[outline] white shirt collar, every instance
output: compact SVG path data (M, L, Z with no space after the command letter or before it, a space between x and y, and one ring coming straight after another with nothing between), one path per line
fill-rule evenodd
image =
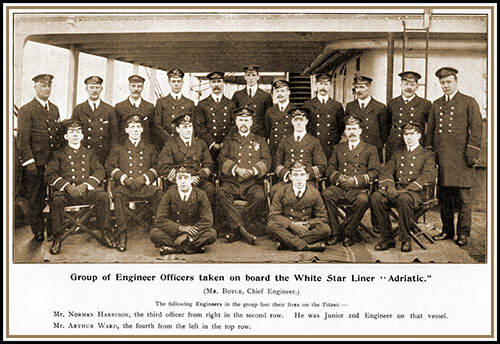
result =
M48 100L46 101L41 100L39 97L35 96L35 97L40 104L44 107L45 107L46 103L48 108L48 106L49 101Z
M353 149L357 147L360 142L360 139L359 139L355 142L348 141L349 148L351 148L352 146Z
M408 101L408 102L412 101L415 97L415 93L412 97L408 98L406 98L403 94L402 97L403 101Z
M454 99L452 98L457 94L458 90L459 89L455 90L456 91L447 97L449 97L448 100Z
M412 152L421 144L418 143L412 147L408 146L407 145L407 149L409 149L411 153Z
M294 136L293 134L294 139L296 139L298 135L299 138L299 141L301 141L307 133L307 131L301 132L303 133L298 133L294 131Z
M326 103L327 102L329 97L328 95L326 96L322 96L318 94L317 96L318 100L322 103Z
M297 196L299 191L301 192L301 196L303 196L306 190L306 185L302 188L296 188L292 183L292 187L295 195Z
M81 147L81 143L76 144L72 144L68 142L68 146L73 149L76 150L77 150Z
M190 147L191 143L191 139L187 139L187 140L181 137L181 139L184 143L189 145Z
M135 101L130 97L129 96L129 100L131 104L137 106L135 107L139 107L141 103L142 99L142 97L141 97L136 101Z
M88 100L89 106L90 104L91 109L94 109L93 104L97 105L96 106L96 108L98 108L100 104L100 97L97 101L93 102L89 99Z
M179 188L178 191L180 196L183 201L186 197L185 197L186 195L188 200L193 189L192 186L190 186L188 191L186 192L182 192Z
M180 100L181 96L182 98L182 94L181 92L177 93L171 92L171 95L174 99L179 100Z
M366 107L371 100L371 96L368 96L367 98L363 100L359 99L358 100L360 107L363 103L365 107Z
M255 95L256 92L258 88L258 85L257 84L251 87L247 85L247 94L249 89L250 90L252 91L252 96Z
M138 146L136 145L140 142L140 138L136 140L131 140L133 139L129 138L130 141L134 146Z
M219 102L221 101L222 97L222 93L218 95L215 95L213 92L211 95L214 100L214 101Z
M239 134L244 137L247 137L250 133L250 131L245 132L247 133L241 133L243 132L239 131Z
M279 102L277 103L280 110L280 111L284 111L288 105L289 104L289 100L287 99L285 102L281 103Z

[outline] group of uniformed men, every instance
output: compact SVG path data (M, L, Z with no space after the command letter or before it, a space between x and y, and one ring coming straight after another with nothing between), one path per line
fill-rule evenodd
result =
M290 86L286 80L276 80L271 87L276 101L258 87L259 66L251 65L244 68L247 86L229 99L223 95L224 72L214 72L207 74L212 94L196 105L181 94L184 73L177 68L167 71L171 92L153 105L141 97L145 79L137 74L129 77L130 97L112 107L100 99L103 80L98 75L85 78L88 100L74 107L71 118L60 122L58 107L49 101L53 75L43 74L34 77L35 98L19 110L17 143L29 188L30 224L36 240L44 241L44 225L42 214L46 182L54 188L51 205L53 243L49 252L60 253L64 206L72 204L95 204L102 245L125 252L127 244L127 224L124 208L129 200L146 199L156 214L150 238L162 254L202 252L217 239L213 215L215 211L226 220L228 243L242 239L255 246L256 237L248 228L266 216L266 196L262 182L272 170L276 181L270 191L271 203L265 227L269 236L278 242L278 249L325 251L325 244L351 246L358 240L357 229L367 209L371 208L373 226L381 232L383 238L374 248L382 251L396 246L387 207L397 207L401 252L411 252L410 232L414 209L422 202L424 184L435 182L439 172L439 195L443 228L435 240L454 239L454 209L458 208L457 245L466 245L471 225L471 200L472 172L479 155L482 128L479 107L475 99L457 91L457 69L446 67L436 70L444 95L433 103L416 95L420 76L416 71L400 72L402 94L384 105L370 96L371 78L359 75L354 78L355 100L344 106L329 97L332 75L324 73L316 75L317 96L296 108L290 102ZM110 197L101 184L106 177L113 183L112 193L117 227L112 230L110 220ZM339 223L339 205L350 205L352 209L344 223ZM216 193L211 176L217 172L221 185ZM317 188L322 177L329 186L321 192ZM235 204L236 198L247 201L243 209ZM371 194L370 187L378 178L378 189ZM163 189L155 182L161 177L165 180Z

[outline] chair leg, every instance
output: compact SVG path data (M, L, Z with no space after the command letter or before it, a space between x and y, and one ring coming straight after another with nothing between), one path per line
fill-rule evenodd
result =
M65 218L70 222L74 225L73 226L61 236L61 242L63 242L68 236L72 234L79 229L82 229L95 239L100 242L100 238L91 230L82 223L87 220L90 216L91 215L91 211L94 207L93 205L92 207L88 209L85 213L82 214L80 213L77 218L73 217L66 213L64 213Z

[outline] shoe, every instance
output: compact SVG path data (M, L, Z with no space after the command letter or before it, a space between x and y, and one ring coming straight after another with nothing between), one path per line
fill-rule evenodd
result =
M439 234L432 237L433 239L433 240L437 241L449 239L452 240L453 238L453 236L448 234L448 233L443 232Z
M354 244L353 240L349 237L345 237L345 238L342 244L345 247L349 247L353 245Z
M330 239L328 240L326 244L330 246L336 245L338 243L342 241L340 237L341 236L335 235Z
M404 252L411 252L412 250L411 242L403 242L401 246L401 251Z
M173 247L167 246L163 245L165 246L161 246L161 247L159 250L159 254L162 256L172 254L181 253L182 251L178 249Z
M375 250L377 251L381 251L386 250L390 248L395 248L395 241L393 240L390 241L386 240L382 240L375 246Z
M240 238L241 237L239 233L228 233L230 234L226 234L225 237L228 243L232 243L238 241Z
M285 246L278 242L276 246L276 249L279 251L285 250L286 249Z
M119 235L118 243L116 248L117 248L118 251L122 252L126 251L127 239L127 233L126 231L122 231Z
M240 227L239 230L240 233L243 237L245 241L251 245L255 245L255 241L257 240L256 236L253 235L248 232L244 227Z
M188 234L186 233L184 233L177 237L174 243L174 246L177 247L182 247L183 243L185 243L189 238Z
M54 255L56 255L60 253L61 243L61 239L60 235L56 235L58 236L54 236L53 242L51 247L50 249L50 253Z
M102 236L101 243L103 246L107 246L109 248L116 248L116 244L110 237L108 232L107 231L103 231Z
M34 238L36 241L43 242L45 238L44 239L44 234L43 232L39 232L35 234L34 233Z
M325 251L326 247L327 246L323 243L325 242L318 242L313 244L309 244L303 249L309 251L321 252Z
M203 246L204 247L200 247L194 252L192 253L198 253L200 254L205 253L205 247Z
M458 235L458 237L457 242L456 242L458 246L466 246L467 244L467 236L462 234Z

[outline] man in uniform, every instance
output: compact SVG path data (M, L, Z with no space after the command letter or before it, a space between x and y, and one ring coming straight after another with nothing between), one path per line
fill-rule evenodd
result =
M100 162L103 167L109 154L111 148L118 140L118 125L114 108L100 99L100 95L103 89L102 85L103 79L98 76L90 76L85 79L86 89L89 96L88 100L75 106L72 115L71 119L79 121L83 123L83 133L84 137L82 142L83 146L94 150Z
M64 207L68 205L89 204L95 204L97 211L97 219L102 236L101 244L111 248L115 247L115 243L110 239L110 202L108 193L99 186L105 176L105 171L94 152L81 144L84 136L83 131L83 123L72 119L63 120L64 136L68 143L64 148L54 153L47 165L44 177L46 182L54 187L51 209L53 240L50 254L60 254L61 238L63 231Z
M167 71L168 80L171 90L170 94L157 100L155 108L154 121L155 134L157 150L161 151L165 143L173 137L176 133L176 127L173 121L177 116L187 114L195 114L195 106L193 101L183 96L181 92L183 83L184 72L177 68Z
M155 213L163 194L160 187L152 184L158 179L157 165L158 161L158 153L153 145L142 139L143 125L143 118L138 114L131 114L124 119L124 130L129 138L123 144L113 146L105 165L106 173L116 182L112 190L112 194L117 225L117 231L114 236L118 238L117 243L117 250L122 252L126 250L127 240L127 230L126 217L124 209L128 200L135 200L144 199L148 200L151 210Z
M382 240L375 246L375 250L380 251L395 247L394 234L388 212L388 207L396 207L398 211L399 236L402 243L401 252L408 252L412 250L410 239L410 233L414 216L414 210L423 200L423 186L427 183L434 182L437 176L435 156L432 151L424 148L419 143L423 129L419 122L409 122L403 124L402 129L406 147L395 152L387 163L381 167L379 177L379 189L371 197L371 207L381 229Z
M273 93L278 103L267 109L265 117L266 129L266 135L265 137L269 139L269 146L272 157L274 156L279 144L280 140L289 135L293 131L293 127L291 123L291 119L289 112L293 107L289 100L290 96L290 89L288 81L284 80L276 80L272 86Z
M156 247L160 247L159 255L165 255L177 253L202 253L207 245L214 243L217 237L217 233L213 228L213 217L209 201L205 193L201 190L192 186L192 177L190 167L183 166L176 170L176 179L177 187L167 190L159 205L154 228L150 231L150 238Z
M428 134L426 138L426 147L434 149L439 167L439 188L438 195L443 226L442 233L433 238L437 240L454 239L455 228L454 223L454 208L458 207L458 220L456 231L458 238L456 243L460 246L465 246L471 230L471 188L473 184L474 172L474 167L477 163L480 149L482 134L482 121L478 103L474 98L463 94L458 91L457 77L458 71L450 67L444 67L437 70L435 74L439 79L444 96L434 101L430 113L428 127Z
M205 141L211 153L212 161L216 162L224 137L228 134L232 126L232 112L236 107L234 102L223 95L224 81L224 72L211 72L207 76L211 90L211 95L200 101L196 108L197 112L195 116L196 124L195 122L197 136Z
M156 142L152 136L152 128L154 112L154 106L152 103L148 102L141 97L143 91L145 79L141 76L137 75L131 75L128 79L130 96L123 101L116 104L115 107L116 116L118 124L119 132L120 142L125 143L129 139L124 129L128 126L124 123L125 118L132 114L138 114L142 119L143 132L141 136L146 142L151 143Z
M272 164L268 146L265 139L250 132L253 121L254 111L248 108L237 108L234 113L238 132L229 135L224 139L219 157L219 166L221 166L221 178L222 184L217 195L217 200L223 214L228 218L231 233L226 236L229 243L239 240L241 236L251 245L255 245L256 237L246 231L244 219L251 223L263 217L265 209L265 195L261 182ZM234 204L235 197L248 201L247 206L240 212Z
M266 131L265 117L266 111L269 107L273 106L272 96L258 87L258 81L260 78L258 65L250 65L243 68L245 73L244 76L246 83L246 88L235 92L233 95L232 99L235 103L237 108L247 107L251 109L255 112L255 121L252 129L251 129L254 134L265 137Z
M345 133L348 140L335 145L330 159L326 174L332 185L323 191L323 196L328 212L333 235L327 244L332 245L342 241L344 247L352 246L356 238L356 231L364 215L370 204L368 192L370 183L374 181L378 176L380 165L378 154L376 147L361 140L362 131L361 127L362 119L355 116L345 117ZM342 204L354 205L352 211L343 224L339 223L338 205Z
M271 200L278 189L284 187L289 180L290 174L289 168L294 162L298 161L307 165L307 172L312 180L317 180L324 174L327 164L327 159L321 147L319 140L307 132L307 126L309 115L309 109L301 107L289 110L288 112L293 126L293 132L288 136L282 139L279 143L274 159L275 169L275 173L280 182L274 185L270 192Z
M28 193L27 209L29 209L29 222L36 241L44 241L44 224L42 211L44 207L44 198L46 190L44 182L44 177L45 166L49 160L52 152L60 147L63 141L59 113L57 106L48 100L50 96L53 76L49 74L41 74L33 77L35 93L35 97L31 101L20 108L18 114L18 133L16 142L19 153L22 166L25 170L26 180L26 189Z
M370 90L372 79L365 76L354 76L354 88L357 99L347 104L345 114L346 117L355 116L362 118L363 122L362 129L363 131L362 138L364 142L371 144L377 147L380 162L383 162L383 147L387 140L390 129L390 122L388 118L386 106L372 98L370 94L371 90Z
M404 148L405 144L402 135L401 128L401 124L410 121L418 122L425 132L429 112L431 107L431 102L416 95L419 85L420 74L412 71L406 71L398 74L401 78L401 95L389 101L387 106L389 119L391 123L390 132L386 145L385 160L389 161L393 153L397 150ZM422 137L422 146L424 143L424 137Z
M290 249L296 251L308 250L309 251L325 251L325 245L322 241L328 237L331 231L328 222L327 212L320 194L316 188L310 187L307 182L309 176L306 165L297 161L290 168L290 178L292 183L287 185L278 191L273 199L268 217L268 221L266 229L270 235L278 240L278 250L283 249Z
M303 103L303 107L308 108L311 113L308 125L308 132L315 137L319 139L324 152L327 157L330 157L333 146L338 143L341 139L344 127L344 110L341 103L333 99L329 96L331 87L332 74L322 73L316 75L316 82L317 96Z
M164 146L159 157L158 168L160 175L166 177L169 183L168 189L176 186L176 171L179 167L188 165L192 167L191 175L192 179L192 184L206 192L213 210L215 205L215 189L212 183L208 179L213 171L213 163L206 142L193 136L193 116L189 114L184 115L179 115L173 120L178 134L172 139L171 144Z

